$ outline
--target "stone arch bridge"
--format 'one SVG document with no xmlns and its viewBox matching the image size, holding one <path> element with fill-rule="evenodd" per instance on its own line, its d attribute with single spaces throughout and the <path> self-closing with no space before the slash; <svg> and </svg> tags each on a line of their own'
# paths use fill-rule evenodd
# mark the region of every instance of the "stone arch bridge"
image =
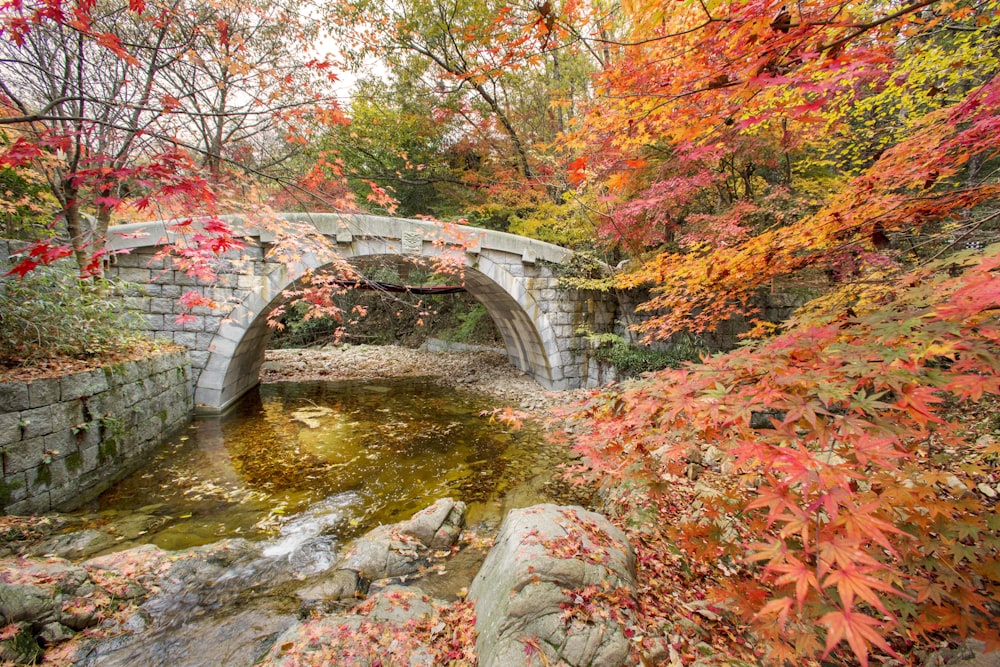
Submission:
<svg viewBox="0 0 1000 667">
<path fill-rule="evenodd" d="M 172 231 L 170 222 L 136 223 L 112 228 L 108 245 L 115 253 L 108 275 L 119 277 L 136 285 L 129 298 L 132 306 L 144 313 L 150 333 L 186 346 L 190 351 L 195 387 L 195 402 L 198 412 L 221 412 L 255 386 L 272 331 L 266 324 L 268 314 L 288 299 L 282 294 L 309 272 L 331 265 L 330 249 L 353 264 L 380 257 L 395 257 L 402 266 L 417 260 L 442 260 L 461 265 L 467 292 L 484 305 L 502 335 L 510 361 L 551 390 L 598 384 L 600 368 L 588 353 L 588 346 L 577 330 L 612 331 L 617 300 L 604 294 L 559 288 L 556 271 L 572 257 L 572 252 L 554 245 L 506 233 L 461 226 L 449 232 L 437 223 L 377 215 L 281 214 L 279 224 L 251 225 L 237 215 L 224 218 L 248 241 L 246 247 L 225 257 L 213 282 L 199 280 L 154 256 L 166 242 L 185 241 Z M 327 238 L 327 251 L 306 251 L 293 258 L 273 259 L 282 226 L 297 226 Z M 190 290 L 197 290 L 224 307 L 185 309 L 177 299 Z M 180 313 L 194 315 L 179 323 Z"/>
</svg>

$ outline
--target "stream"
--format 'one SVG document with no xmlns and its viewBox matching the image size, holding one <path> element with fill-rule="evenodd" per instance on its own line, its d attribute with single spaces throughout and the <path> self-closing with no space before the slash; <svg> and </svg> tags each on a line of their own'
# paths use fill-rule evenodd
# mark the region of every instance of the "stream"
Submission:
<svg viewBox="0 0 1000 667">
<path fill-rule="evenodd" d="M 144 604 L 133 634 L 94 644 L 76 665 L 251 665 L 282 630 L 309 611 L 303 591 L 316 584 L 347 542 L 379 525 L 402 521 L 441 498 L 450 497 L 468 503 L 467 525 L 482 535 L 491 534 L 509 509 L 545 502 L 567 502 L 567 486 L 558 479 L 558 464 L 568 461 L 565 451 L 545 443 L 537 429 L 513 430 L 481 413 L 497 406 L 495 399 L 440 386 L 423 377 L 372 381 L 275 383 L 262 385 L 225 416 L 198 418 L 157 451 L 140 469 L 73 514 L 74 529 L 103 534 L 110 543 L 99 543 L 104 552 L 150 544 L 170 551 L 197 548 L 210 556 L 180 567 L 168 586 Z M 458 553 L 439 576 L 426 578 L 419 584 L 433 596 L 453 600 L 475 575 L 483 553 Z"/>
<path fill-rule="evenodd" d="M 445 496 L 467 502 L 470 523 L 497 523 L 512 491 L 519 493 L 541 473 L 551 470 L 552 448 L 544 444 L 538 431 L 530 427 L 517 431 L 480 413 L 498 406 L 490 397 L 438 386 L 431 379 L 407 378 L 375 381 L 277 383 L 262 385 L 223 417 L 200 417 L 156 452 L 148 463 L 76 513 L 87 528 L 116 523 L 129 546 L 150 543 L 168 550 L 188 548 L 235 536 L 256 540 L 283 535 L 285 543 L 312 531 L 335 534 L 340 540 L 352 538 L 380 524 L 398 522 Z"/>
</svg>

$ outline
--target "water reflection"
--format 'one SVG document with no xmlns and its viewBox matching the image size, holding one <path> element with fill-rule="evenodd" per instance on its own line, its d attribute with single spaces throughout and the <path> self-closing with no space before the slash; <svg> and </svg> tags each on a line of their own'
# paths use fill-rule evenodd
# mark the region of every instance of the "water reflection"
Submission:
<svg viewBox="0 0 1000 667">
<path fill-rule="evenodd" d="M 92 526 L 130 516 L 138 534 L 124 536 L 130 543 L 151 542 L 165 549 L 181 549 L 235 536 L 258 538 L 277 535 L 292 517 L 323 501 L 336 509 L 323 519 L 319 529 L 345 540 L 379 524 L 402 520 L 438 499 L 450 495 L 482 508 L 500 507 L 504 493 L 524 475 L 553 469 L 549 463 L 537 461 L 543 448 L 539 434 L 530 430 L 513 433 L 479 414 L 496 405 L 480 395 L 442 388 L 430 380 L 407 378 L 373 383 L 349 382 L 276 383 L 261 386 L 225 417 L 197 418 L 183 434 L 164 447 L 145 467 L 101 496 L 88 511 Z"/>
</svg>

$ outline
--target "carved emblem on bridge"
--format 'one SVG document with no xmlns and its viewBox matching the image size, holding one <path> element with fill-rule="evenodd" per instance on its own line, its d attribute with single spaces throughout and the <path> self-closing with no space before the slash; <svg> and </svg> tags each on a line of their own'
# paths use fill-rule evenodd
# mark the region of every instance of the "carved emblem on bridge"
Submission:
<svg viewBox="0 0 1000 667">
<path fill-rule="evenodd" d="M 402 254 L 421 254 L 424 237 L 422 233 L 414 231 L 405 231 L 401 234 Z"/>
</svg>

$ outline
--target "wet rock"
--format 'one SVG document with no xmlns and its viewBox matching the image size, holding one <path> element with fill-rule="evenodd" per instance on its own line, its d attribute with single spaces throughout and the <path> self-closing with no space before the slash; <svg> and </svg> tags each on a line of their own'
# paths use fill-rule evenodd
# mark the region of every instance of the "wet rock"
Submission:
<svg viewBox="0 0 1000 667">
<path fill-rule="evenodd" d="M 51 554 L 62 558 L 79 559 L 85 559 L 110 548 L 116 544 L 116 537 L 107 533 L 92 529 L 87 529 L 54 536 L 40 543 L 26 553 L 38 556 Z"/>
<path fill-rule="evenodd" d="M 338 600 L 349 599 L 363 596 L 367 591 L 369 581 L 360 577 L 358 573 L 352 570 L 341 569 L 336 571 L 330 576 L 318 583 L 296 591 L 297 595 L 305 602 L 312 602 L 326 599 L 331 600 Z"/>
<path fill-rule="evenodd" d="M 24 561 L 19 568 L 20 576 L 46 582 L 55 588 L 58 592 L 73 596 L 85 596 L 93 593 L 96 589 L 87 571 L 66 561 L 58 560 L 49 560 L 45 561 Z"/>
<path fill-rule="evenodd" d="M 481 667 L 501 667 L 512 665 L 566 664 L 571 666 L 612 667 L 630 664 L 630 643 L 624 633 L 626 625 L 634 621 L 630 612 L 635 584 L 635 555 L 624 534 L 600 515 L 577 507 L 541 505 L 508 513 L 495 544 L 469 591 L 469 598 L 475 602 L 478 656 Z"/>
<path fill-rule="evenodd" d="M 347 550 L 335 570 L 348 570 L 357 574 L 359 580 L 373 581 L 414 574 L 429 565 L 431 551 L 448 548 L 456 542 L 463 526 L 466 508 L 465 504 L 448 499 L 442 499 L 402 523 L 377 527 L 360 538 Z M 360 588 L 351 589 L 350 582 L 340 574 L 344 586 L 337 588 L 343 597 L 353 596 Z"/>
<path fill-rule="evenodd" d="M 396 524 L 378 527 L 357 540 L 346 553 L 338 568 L 353 570 L 363 577 L 372 580 L 401 576 L 414 573 L 428 564 L 427 556 L 429 549 L 417 539 L 401 534 Z"/>
<path fill-rule="evenodd" d="M 410 519 L 399 524 L 399 533 L 415 538 L 431 549 L 441 549 L 448 548 L 456 542 L 464 525 L 466 507 L 464 503 L 455 501 L 451 499 L 442 499 L 416 514 Z"/>
<path fill-rule="evenodd" d="M 257 664 L 273 644 L 276 637 L 295 623 L 295 616 L 254 605 L 231 613 L 192 619 L 180 626 L 165 630 L 150 626 L 135 635 L 122 635 L 92 643 L 74 657 L 75 667 L 136 667 L 140 666 L 199 667 L 211 666 L 246 667 Z"/>
<path fill-rule="evenodd" d="M 110 637 L 84 643 L 74 658 L 77 667 L 131 667 L 135 665 L 169 665 L 173 667 L 199 667 L 206 665 L 248 666 L 256 663 L 270 647 L 276 636 L 295 622 L 297 602 L 292 595 L 274 592 L 273 588 L 294 578 L 287 560 L 261 557 L 261 544 L 235 539 L 178 552 L 165 552 L 151 545 L 87 561 L 87 567 L 113 569 L 136 559 L 153 565 L 151 578 L 140 580 L 156 590 L 138 610 L 116 625 L 103 628 Z M 262 587 L 270 590 L 268 595 L 259 594 Z"/>
<path fill-rule="evenodd" d="M 99 621 L 96 608 L 91 605 L 86 605 L 80 608 L 74 607 L 64 609 L 60 617 L 61 623 L 66 626 L 75 630 L 80 631 L 97 625 Z"/>
</svg>

